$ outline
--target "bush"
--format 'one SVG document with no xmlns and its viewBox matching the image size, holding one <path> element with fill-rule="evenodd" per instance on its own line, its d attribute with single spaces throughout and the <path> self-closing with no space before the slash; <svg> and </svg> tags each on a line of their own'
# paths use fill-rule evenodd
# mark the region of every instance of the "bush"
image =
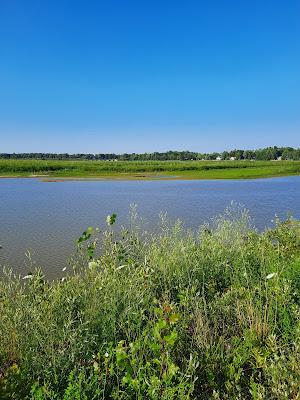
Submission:
<svg viewBox="0 0 300 400">
<path fill-rule="evenodd" d="M 231 209 L 208 225 L 201 227 L 197 233 L 185 231 L 179 222 L 172 226 L 163 220 L 158 234 L 141 232 L 133 223 L 130 231 L 123 229 L 114 231 L 116 215 L 106 219 L 109 226 L 103 233 L 89 228 L 78 241 L 78 254 L 74 259 L 69 272 L 54 282 L 48 281 L 39 269 L 22 278 L 6 270 L 0 282 L 0 398 L 7 399 L 231 399 L 297 399 L 300 395 L 299 343 L 300 323 L 300 224 L 293 219 L 283 222 L 278 221 L 274 229 L 261 233 L 252 228 L 247 212 Z"/>
</svg>

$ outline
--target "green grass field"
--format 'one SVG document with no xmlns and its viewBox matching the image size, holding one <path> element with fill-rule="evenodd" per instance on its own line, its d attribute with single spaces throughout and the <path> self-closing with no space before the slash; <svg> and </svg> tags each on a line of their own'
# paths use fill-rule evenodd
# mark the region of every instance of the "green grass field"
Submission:
<svg viewBox="0 0 300 400">
<path fill-rule="evenodd" d="M 145 162 L 133 161 L 128 162 L 126 161 L 119 162 L 109 161 L 58 161 L 52 160 L 48 161 L 40 160 L 8 160 L 0 159 L 0 176 L 25 177 L 40 175 L 42 179 L 65 178 L 121 179 L 242 179 L 296 175 L 300 175 L 300 161 L 191 161 L 149 161 Z"/>
<path fill-rule="evenodd" d="M 4 400 L 82 400 L 98 399 L 133 400 L 201 400 L 260 399 L 281 400 L 300 399 L 300 223 L 291 219 L 283 223 L 278 222 L 276 228 L 260 233 L 252 229 L 246 212 L 234 207 L 218 218 L 209 226 L 202 226 L 197 233 L 186 232 L 179 223 L 171 227 L 164 219 L 157 233 L 142 232 L 133 216 L 130 230 L 121 230 L 116 221 L 115 227 L 102 225 L 101 232 L 89 228 L 81 237 L 78 252 L 67 269 L 54 281 L 47 280 L 41 270 L 24 271 L 24 276 L 16 276 L 8 269 L 0 279 L 0 397 Z M 96 238 L 101 249 L 100 256 L 94 252 Z M 112 216 L 107 223 L 115 222 Z"/>
</svg>

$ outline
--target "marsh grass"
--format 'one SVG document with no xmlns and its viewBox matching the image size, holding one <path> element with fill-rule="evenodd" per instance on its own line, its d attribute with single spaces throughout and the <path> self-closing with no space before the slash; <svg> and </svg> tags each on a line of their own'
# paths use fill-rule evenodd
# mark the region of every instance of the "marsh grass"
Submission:
<svg viewBox="0 0 300 400">
<path fill-rule="evenodd" d="M 248 213 L 241 208 L 231 207 L 221 216 L 214 219 L 211 224 L 200 227 L 197 233 L 186 231 L 180 221 L 171 226 L 164 218 L 158 233 L 145 233 L 139 229 L 137 219 L 133 218 L 130 230 L 120 229 L 114 215 L 107 219 L 108 226 L 101 231 L 89 229 L 79 242 L 78 254 L 64 278 L 49 282 L 39 269 L 24 277 L 16 276 L 9 269 L 0 281 L 0 399 L 281 399 L 300 399 L 300 230 L 299 223 L 291 218 L 284 222 L 277 221 L 274 229 L 259 233 L 252 226 Z M 100 256 L 89 249 L 99 246 Z"/>
<path fill-rule="evenodd" d="M 73 178 L 85 177 L 139 179 L 149 179 L 162 176 L 165 178 L 208 179 L 230 179 L 267 177 L 293 175 L 300 175 L 300 161 L 185 161 L 121 161 L 117 162 L 109 161 L 78 161 L 32 160 L 0 159 L 0 176 L 20 176 L 45 175 L 50 177 Z"/>
</svg>

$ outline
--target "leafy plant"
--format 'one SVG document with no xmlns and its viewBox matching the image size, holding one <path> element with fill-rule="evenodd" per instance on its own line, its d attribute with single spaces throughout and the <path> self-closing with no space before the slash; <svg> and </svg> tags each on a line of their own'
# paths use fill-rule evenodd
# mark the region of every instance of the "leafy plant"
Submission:
<svg viewBox="0 0 300 400">
<path fill-rule="evenodd" d="M 74 268 L 54 281 L 48 281 L 41 270 L 35 269 L 23 276 L 17 276 L 9 269 L 5 269 L 0 281 L 0 398 L 16 400 L 126 399 L 271 399 L 298 399 L 300 394 L 299 345 L 300 319 L 300 274 L 299 223 L 291 218 L 284 222 L 277 221 L 274 229 L 259 233 L 252 227 L 248 212 L 233 204 L 226 212 L 195 232 L 185 231 L 181 223 L 170 225 L 163 217 L 159 232 L 147 233 L 138 228 L 136 216 L 129 229 L 121 229 L 119 233 L 110 227 L 116 222 L 116 214 L 109 215 L 107 231 L 89 228 L 78 239 L 78 251 L 73 260 Z"/>
</svg>

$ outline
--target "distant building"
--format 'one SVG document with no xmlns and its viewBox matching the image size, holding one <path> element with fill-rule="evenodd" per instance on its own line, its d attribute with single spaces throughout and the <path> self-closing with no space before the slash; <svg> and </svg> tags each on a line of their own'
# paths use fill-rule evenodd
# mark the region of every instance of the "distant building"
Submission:
<svg viewBox="0 0 300 400">
<path fill-rule="evenodd" d="M 231 162 L 232 161 L 235 161 L 236 159 L 236 157 L 230 157 Z"/>
<path fill-rule="evenodd" d="M 216 159 L 216 161 L 221 161 L 222 159 L 219 155 Z"/>
</svg>

